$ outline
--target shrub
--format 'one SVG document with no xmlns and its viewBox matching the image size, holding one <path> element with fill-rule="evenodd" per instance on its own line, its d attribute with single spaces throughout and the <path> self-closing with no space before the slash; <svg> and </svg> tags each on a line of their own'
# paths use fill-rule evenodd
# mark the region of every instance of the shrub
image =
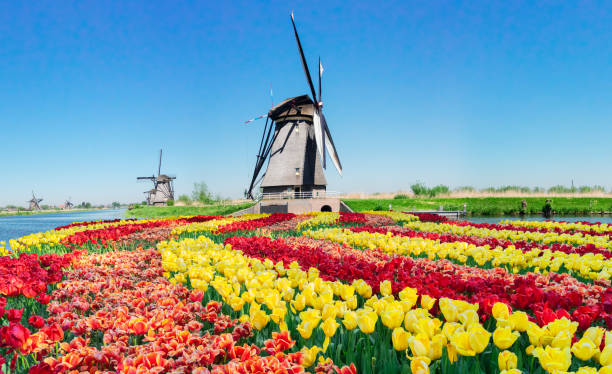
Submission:
<svg viewBox="0 0 612 374">
<path fill-rule="evenodd" d="M 435 197 L 439 195 L 446 194 L 450 193 L 448 192 L 450 191 L 448 186 L 442 185 L 438 185 L 432 188 L 428 191 L 428 195 L 431 197 Z"/>
<path fill-rule="evenodd" d="M 191 205 L 192 201 L 190 197 L 188 195 L 184 194 L 178 197 L 178 201 L 179 201 L 186 205 Z"/>
<path fill-rule="evenodd" d="M 174 206 L 174 200 L 168 200 L 166 203 L 167 206 Z"/>
<path fill-rule="evenodd" d="M 404 194 L 396 194 L 393 199 L 407 199 L 410 197 Z"/>
<path fill-rule="evenodd" d="M 429 191 L 429 189 L 422 183 L 416 183 L 412 185 L 411 184 L 411 189 L 415 196 L 424 196 L 428 195 Z"/>
<path fill-rule="evenodd" d="M 474 187 L 470 186 L 462 186 L 455 188 L 454 191 L 459 192 L 475 192 L 476 190 Z"/>
</svg>

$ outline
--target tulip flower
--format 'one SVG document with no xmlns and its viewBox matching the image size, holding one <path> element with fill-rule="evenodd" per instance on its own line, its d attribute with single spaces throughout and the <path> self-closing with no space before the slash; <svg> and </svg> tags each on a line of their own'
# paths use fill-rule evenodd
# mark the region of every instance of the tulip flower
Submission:
<svg viewBox="0 0 612 374">
<path fill-rule="evenodd" d="M 374 330 L 378 319 L 378 315 L 372 310 L 367 309 L 365 310 L 360 310 L 357 314 L 357 321 L 359 328 L 363 333 L 367 334 L 371 334 Z"/>
<path fill-rule="evenodd" d="M 596 353 L 599 353 L 597 346 L 589 339 L 587 337 L 583 337 L 577 342 L 573 344 L 571 348 L 571 352 L 578 358 L 583 361 L 587 361 L 591 359 Z"/>
<path fill-rule="evenodd" d="M 498 363 L 499 369 L 500 371 L 507 370 L 516 369 L 517 367 L 518 360 L 517 356 L 513 352 L 505 350 L 501 352 L 500 352 L 498 356 Z"/>
<path fill-rule="evenodd" d="M 402 306 L 400 302 L 395 301 L 388 304 L 381 315 L 381 320 L 384 326 L 392 330 L 402 325 L 404 318 L 404 312 Z"/>
<path fill-rule="evenodd" d="M 519 337 L 521 335 L 517 332 L 513 332 L 510 327 L 498 327 L 493 334 L 493 339 L 494 343 L 500 350 L 504 350 L 510 348 Z"/>
<path fill-rule="evenodd" d="M 409 340 L 410 334 L 407 332 L 401 327 L 398 327 L 393 330 L 392 335 L 392 343 L 395 350 L 399 351 L 403 351 L 407 349 L 409 344 Z"/>
<path fill-rule="evenodd" d="M 417 357 L 412 360 L 410 365 L 411 371 L 414 374 L 428 374 L 430 373 L 429 368 L 429 360 L 425 358 L 421 357 Z"/>
<path fill-rule="evenodd" d="M 251 324 L 258 330 L 260 330 L 264 328 L 268 323 L 270 319 L 270 318 L 264 311 L 260 310 L 258 310 L 251 315 Z"/>
<path fill-rule="evenodd" d="M 571 355 L 570 348 L 559 349 L 548 346 L 544 348 L 540 347 L 535 348 L 533 352 L 534 356 L 537 357 L 542 367 L 549 372 L 552 372 L 556 370 L 563 372 L 567 371 L 571 364 Z"/>
<path fill-rule="evenodd" d="M 352 330 L 357 326 L 358 322 L 358 317 L 356 312 L 352 311 L 347 311 L 344 316 L 342 322 L 344 326 L 347 330 Z"/>
<path fill-rule="evenodd" d="M 488 344 L 491 336 L 491 334 L 480 325 L 472 325 L 468 328 L 467 333 L 469 336 L 469 342 L 470 346 L 476 353 L 480 353 L 484 351 Z"/>
</svg>

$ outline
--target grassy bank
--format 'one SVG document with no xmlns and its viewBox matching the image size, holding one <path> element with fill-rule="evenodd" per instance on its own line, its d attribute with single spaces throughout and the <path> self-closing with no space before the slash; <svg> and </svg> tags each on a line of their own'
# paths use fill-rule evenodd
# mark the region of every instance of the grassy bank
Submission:
<svg viewBox="0 0 612 374">
<path fill-rule="evenodd" d="M 102 209 L 74 209 L 72 210 L 53 210 L 31 211 L 27 211 L 23 210 L 19 211 L 4 211 L 0 212 L 0 217 L 13 216 L 37 215 L 42 214 L 70 213 L 81 212 L 99 210 L 104 210 Z"/>
<path fill-rule="evenodd" d="M 126 211 L 126 217 L 155 218 L 177 216 L 210 215 L 226 215 L 249 207 L 253 205 L 253 203 L 240 203 L 242 204 L 226 205 L 194 206 L 165 206 L 161 207 L 145 206 L 140 207 Z"/>
<path fill-rule="evenodd" d="M 466 203 L 467 214 L 477 216 L 518 215 L 521 207 L 521 201 L 525 200 L 527 204 L 526 214 L 541 214 L 544 205 L 547 197 L 466 197 L 462 198 L 413 198 L 391 199 L 342 199 L 345 203 L 355 211 L 373 210 L 377 209 L 387 210 L 390 203 L 394 211 L 424 210 L 437 210 L 442 206 L 444 210 L 463 210 Z M 549 197 L 552 201 L 553 210 L 560 215 L 586 215 L 612 211 L 612 198 L 573 197 Z"/>
</svg>

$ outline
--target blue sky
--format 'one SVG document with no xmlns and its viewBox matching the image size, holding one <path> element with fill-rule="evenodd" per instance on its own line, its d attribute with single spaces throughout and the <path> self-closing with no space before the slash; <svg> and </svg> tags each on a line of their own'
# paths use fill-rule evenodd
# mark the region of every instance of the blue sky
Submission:
<svg viewBox="0 0 612 374">
<path fill-rule="evenodd" d="M 62 203 L 65 198 L 96 203 L 140 201 L 148 185 L 136 183 L 135 176 L 151 174 L 156 168 L 159 147 L 164 149 L 163 171 L 177 175 L 176 192 L 189 194 L 194 182 L 205 181 L 211 190 L 224 196 L 239 197 L 249 181 L 264 121 L 243 125 L 244 120 L 267 112 L 270 106 L 269 85 L 274 85 L 274 102 L 308 92 L 288 16 L 293 9 L 308 61 L 314 74 L 319 54 L 324 63 L 323 96 L 326 116 L 345 171 L 341 179 L 332 167 L 327 169 L 328 189 L 346 192 L 394 191 L 407 188 L 417 180 L 430 184 L 486 186 L 512 184 L 535 186 L 600 184 L 612 189 L 611 161 L 612 89 L 612 5 L 608 2 L 482 2 L 474 1 L 386 2 L 229 2 L 67 1 L 17 2 L 1 1 L 0 6 L 0 162 L 3 179 L 0 204 L 24 204 L 33 189 L 49 203 Z"/>
</svg>

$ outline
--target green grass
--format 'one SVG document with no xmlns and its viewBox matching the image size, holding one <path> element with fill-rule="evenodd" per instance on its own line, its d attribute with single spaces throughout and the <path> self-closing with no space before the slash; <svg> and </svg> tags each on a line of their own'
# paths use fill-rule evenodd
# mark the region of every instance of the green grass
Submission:
<svg viewBox="0 0 612 374">
<path fill-rule="evenodd" d="M 469 198 L 413 198 L 391 199 L 342 199 L 353 211 L 376 210 L 388 210 L 390 203 L 394 211 L 427 210 L 438 210 L 442 204 L 444 210 L 463 210 L 467 203 L 467 215 L 493 216 L 500 215 L 518 215 L 521 207 L 521 200 L 527 200 L 527 214 L 540 214 L 545 203 L 546 197 L 471 197 Z M 612 198 L 603 198 L 581 197 L 574 198 L 552 197 L 552 205 L 556 214 L 563 215 L 585 215 L 596 213 L 612 211 Z"/>
<path fill-rule="evenodd" d="M 91 209 L 83 209 L 61 210 L 62 209 L 54 210 L 32 211 L 25 210 L 6 212 L 0 212 L 0 217 L 11 216 L 19 216 L 30 215 L 45 214 L 68 213 L 81 212 L 88 211 L 101 210 L 105 209 L 89 208 Z"/>
<path fill-rule="evenodd" d="M 156 218 L 176 216 L 210 215 L 226 215 L 249 207 L 253 205 L 253 203 L 241 203 L 243 204 L 229 205 L 220 205 L 203 206 L 199 207 L 195 206 L 164 206 L 160 207 L 146 206 L 125 211 L 127 217 L 152 218 Z"/>
</svg>

